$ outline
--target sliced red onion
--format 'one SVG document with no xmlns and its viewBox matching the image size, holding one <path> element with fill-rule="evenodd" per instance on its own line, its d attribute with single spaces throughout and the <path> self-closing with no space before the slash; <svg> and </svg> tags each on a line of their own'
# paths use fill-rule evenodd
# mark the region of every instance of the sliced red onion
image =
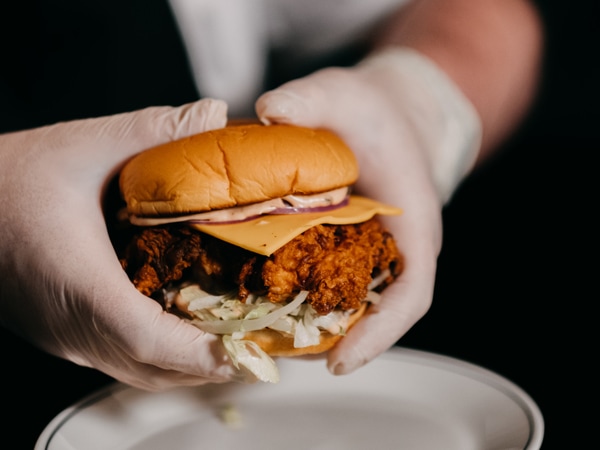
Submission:
<svg viewBox="0 0 600 450">
<path fill-rule="evenodd" d="M 348 205 L 349 201 L 348 195 L 343 201 L 337 204 L 333 205 L 320 206 L 310 207 L 297 207 L 290 205 L 289 206 L 276 208 L 272 211 L 265 214 L 270 215 L 276 215 L 305 213 L 322 212 L 326 212 L 337 209 L 344 206 Z"/>
<path fill-rule="evenodd" d="M 219 220 L 201 220 L 197 219 L 186 221 L 189 223 L 207 225 L 222 225 L 247 222 L 266 215 L 285 215 L 310 213 L 327 212 L 335 210 L 348 205 L 349 203 L 349 195 L 343 201 L 335 205 L 331 205 L 311 207 L 298 207 L 290 205 L 282 207 L 278 207 L 268 212 L 258 215 L 253 215 L 242 219 L 218 221 Z"/>
</svg>

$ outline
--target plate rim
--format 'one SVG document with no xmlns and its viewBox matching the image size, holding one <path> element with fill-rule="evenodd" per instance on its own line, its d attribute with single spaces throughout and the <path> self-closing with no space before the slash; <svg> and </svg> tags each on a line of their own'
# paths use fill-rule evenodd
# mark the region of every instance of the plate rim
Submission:
<svg viewBox="0 0 600 450">
<path fill-rule="evenodd" d="M 539 450 L 542 444 L 545 428 L 544 417 L 538 405 L 527 392 L 514 382 L 502 375 L 487 368 L 459 358 L 443 354 L 412 348 L 400 346 L 395 346 L 378 355 L 377 359 L 408 362 L 425 366 L 433 367 L 466 377 L 489 386 L 507 396 L 520 407 L 528 420 L 530 433 L 528 441 L 523 450 Z M 140 389 L 115 381 L 87 395 L 58 413 L 46 426 L 37 439 L 34 450 L 47 450 L 53 438 L 70 419 L 80 411 L 101 401 L 118 392 Z M 286 360 L 282 359 L 280 363 L 284 365 Z M 152 396 L 152 391 L 147 393 Z"/>
</svg>

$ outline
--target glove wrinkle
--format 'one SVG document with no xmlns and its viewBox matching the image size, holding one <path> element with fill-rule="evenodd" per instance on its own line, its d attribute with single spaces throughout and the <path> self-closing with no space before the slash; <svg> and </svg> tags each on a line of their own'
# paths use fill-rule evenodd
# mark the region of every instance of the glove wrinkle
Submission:
<svg viewBox="0 0 600 450">
<path fill-rule="evenodd" d="M 475 110 L 465 97 L 433 63 L 413 50 L 405 48 L 391 48 L 368 57 L 356 66 L 347 68 L 328 68 L 292 81 L 262 95 L 256 102 L 256 114 L 265 123 L 285 123 L 333 130 L 355 151 L 361 172 L 355 187 L 356 192 L 402 208 L 404 212 L 399 218 L 382 218 L 405 257 L 406 268 L 394 283 L 383 291 L 380 303 L 373 305 L 367 313 L 328 354 L 328 369 L 334 374 L 346 374 L 358 369 L 396 343 L 429 309 L 433 296 L 437 260 L 442 244 L 442 208 L 472 165 L 479 148 L 481 125 Z"/>
<path fill-rule="evenodd" d="M 244 379 L 224 355 L 224 348 L 217 337 L 204 333 L 173 315 L 165 313 L 160 305 L 137 291 L 123 270 L 112 245 L 104 215 L 102 194 L 107 184 L 129 157 L 147 148 L 194 133 L 226 125 L 228 105 L 220 100 L 206 99 L 178 107 L 152 107 L 118 115 L 60 123 L 41 128 L 0 135 L 0 186 L 4 194 L 3 213 L 0 217 L 0 224 L 7 239 L 0 244 L 0 272 L 3 276 L 0 285 L 0 321 L 39 348 L 79 365 L 97 369 L 122 382 L 147 390 L 162 390 L 181 385 L 198 385 Z"/>
</svg>

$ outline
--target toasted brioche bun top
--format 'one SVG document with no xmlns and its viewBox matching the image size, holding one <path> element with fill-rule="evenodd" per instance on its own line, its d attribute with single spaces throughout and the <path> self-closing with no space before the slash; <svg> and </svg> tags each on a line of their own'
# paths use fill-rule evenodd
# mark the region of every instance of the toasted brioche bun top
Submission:
<svg viewBox="0 0 600 450">
<path fill-rule="evenodd" d="M 335 189 L 353 184 L 358 179 L 358 165 L 353 153 L 339 137 L 332 132 L 287 125 L 266 125 L 244 123 L 202 133 L 161 145 L 138 154 L 127 163 L 120 174 L 120 189 L 130 214 L 146 217 L 188 214 L 251 204 L 289 195 L 308 195 Z"/>
</svg>

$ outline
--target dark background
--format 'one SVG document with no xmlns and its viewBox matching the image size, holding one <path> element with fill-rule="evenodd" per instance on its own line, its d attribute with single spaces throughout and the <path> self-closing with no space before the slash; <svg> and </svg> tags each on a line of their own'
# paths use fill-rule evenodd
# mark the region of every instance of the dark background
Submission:
<svg viewBox="0 0 600 450">
<path fill-rule="evenodd" d="M 429 314 L 410 331 L 400 344 L 447 354 L 480 364 L 505 376 L 525 389 L 538 404 L 545 418 L 544 449 L 586 448 L 597 439 L 588 408 L 594 409 L 596 387 L 593 383 L 597 336 L 592 307 L 599 298 L 597 287 L 597 179 L 595 159 L 600 147 L 598 128 L 600 98 L 598 53 L 598 1 L 580 2 L 539 1 L 539 6 L 545 20 L 547 48 L 541 92 L 528 120 L 495 160 L 468 178 L 444 212 L 445 226 L 444 246 L 440 256 L 435 298 Z"/>
<path fill-rule="evenodd" d="M 538 1 L 546 26 L 547 47 L 540 95 L 528 119 L 499 155 L 466 180 L 444 212 L 445 242 L 440 258 L 435 297 L 431 310 L 398 344 L 448 355 L 484 366 L 506 377 L 528 392 L 540 407 L 546 423 L 544 449 L 578 448 L 595 440 L 591 415 L 595 356 L 594 301 L 599 300 L 596 288 L 596 207 L 594 163 L 600 144 L 597 134 L 600 74 L 598 67 L 598 3 L 565 1 Z M 179 104 L 197 98 L 166 2 L 152 0 L 87 2 L 64 1 L 21 2 L 0 7 L 0 132 L 64 120 L 120 112 L 157 104 Z M 15 436 L 14 429 L 25 430 L 12 448 L 32 448 L 40 432 L 58 412 L 112 380 L 96 371 L 82 368 L 40 352 L 9 333 L 0 331 L 4 361 L 1 370 L 5 413 L 0 429 L 5 436 Z"/>
</svg>

